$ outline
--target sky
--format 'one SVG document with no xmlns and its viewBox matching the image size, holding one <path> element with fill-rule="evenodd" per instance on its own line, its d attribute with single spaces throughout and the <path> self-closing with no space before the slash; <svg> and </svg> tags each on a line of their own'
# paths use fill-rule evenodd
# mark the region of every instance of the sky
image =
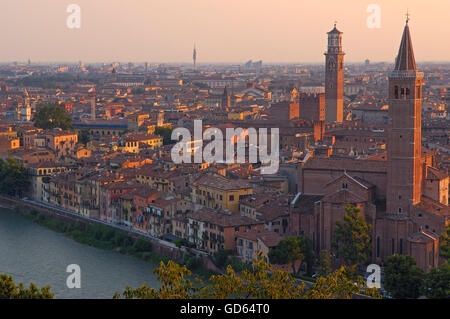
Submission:
<svg viewBox="0 0 450 319">
<path fill-rule="evenodd" d="M 339 30 L 343 32 L 343 44 L 346 62 L 359 62 L 364 60 L 393 62 L 397 53 L 406 17 L 407 9 L 410 14 L 410 28 L 417 61 L 450 61 L 450 23 L 450 0 L 236 0 L 0 0 L 0 62 L 18 61 L 47 62 L 59 61 L 110 62 L 116 61 L 127 62 L 172 63 L 191 62 L 194 41 L 197 47 L 198 63 L 211 63 L 218 62 L 243 63 L 249 60 L 261 60 L 265 63 L 316 63 L 324 61 L 327 32 L 331 30 L 335 21 Z M 77 4 L 80 8 L 80 28 L 68 28 L 67 20 L 71 13 L 66 12 L 69 4 Z M 369 17 L 373 17 L 374 11 L 366 12 L 370 4 L 376 4 L 380 9 L 379 28 L 368 28 L 367 21 Z"/>
</svg>

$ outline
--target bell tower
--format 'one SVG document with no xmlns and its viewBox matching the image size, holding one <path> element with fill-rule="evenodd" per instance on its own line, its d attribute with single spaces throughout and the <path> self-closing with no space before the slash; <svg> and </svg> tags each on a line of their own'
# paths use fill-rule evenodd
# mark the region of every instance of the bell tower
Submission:
<svg viewBox="0 0 450 319">
<path fill-rule="evenodd" d="M 422 172 L 421 163 L 421 119 L 422 97 L 422 85 L 423 73 L 417 71 L 408 22 L 410 18 L 407 18 L 394 68 L 389 77 L 389 119 L 387 159 L 387 180 L 386 213 L 393 215 L 409 215 L 411 205 L 419 203 L 421 199 Z"/>
<path fill-rule="evenodd" d="M 340 32 L 336 27 L 336 22 L 333 29 L 328 33 L 328 48 L 325 54 L 326 58 L 325 83 L 325 122 L 336 122 L 341 123 L 343 120 L 343 91 L 344 69 L 344 56 L 345 54 L 342 49 L 342 36 L 343 32 Z"/>
</svg>

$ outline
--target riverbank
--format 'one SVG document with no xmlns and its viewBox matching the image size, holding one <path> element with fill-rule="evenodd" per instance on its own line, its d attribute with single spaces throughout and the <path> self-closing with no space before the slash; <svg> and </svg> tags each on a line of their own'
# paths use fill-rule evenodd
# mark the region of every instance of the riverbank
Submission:
<svg viewBox="0 0 450 319">
<path fill-rule="evenodd" d="M 14 207 L 9 203 L 1 202 L 0 207 L 5 210 L 18 214 L 31 221 L 51 230 L 62 234 L 82 244 L 106 250 L 111 250 L 129 256 L 159 265 L 161 261 L 165 263 L 169 260 L 173 260 L 179 264 L 184 265 L 191 270 L 193 274 L 207 280 L 213 275 L 218 273 L 204 267 L 205 259 L 180 249 L 175 249 L 165 250 L 146 239 L 112 227 L 104 224 L 84 222 L 75 220 L 71 218 L 63 218 L 59 215 L 52 215 L 33 208 L 16 206 Z M 169 252 L 170 257 L 155 251 Z"/>
</svg>

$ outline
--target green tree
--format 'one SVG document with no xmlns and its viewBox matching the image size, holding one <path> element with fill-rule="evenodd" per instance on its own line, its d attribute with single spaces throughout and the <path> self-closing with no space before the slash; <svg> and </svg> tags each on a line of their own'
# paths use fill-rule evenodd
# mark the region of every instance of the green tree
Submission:
<svg viewBox="0 0 450 319">
<path fill-rule="evenodd" d="M 286 264 L 291 263 L 293 274 L 297 274 L 298 270 L 295 265 L 299 261 L 307 263 L 308 271 L 306 272 L 310 273 L 310 269 L 312 266 L 312 261 L 313 257 L 310 240 L 308 238 L 301 236 L 291 236 L 283 239 L 279 242 L 277 246 L 271 249 L 268 256 L 271 263 L 276 264 Z"/>
<path fill-rule="evenodd" d="M 163 137 L 163 145 L 166 145 L 173 144 L 177 141 L 173 141 L 171 138 L 172 133 L 173 129 L 169 127 L 162 127 L 158 126 L 155 130 L 155 134 L 160 136 Z"/>
<path fill-rule="evenodd" d="M 139 252 L 143 252 L 150 251 L 151 249 L 151 244 L 149 241 L 142 238 L 137 238 L 133 244 L 132 248 L 133 248 L 134 251 Z"/>
<path fill-rule="evenodd" d="M 122 297 L 126 299 L 188 299 L 197 298 L 199 289 L 196 286 L 201 283 L 197 278 L 195 283 L 187 277 L 192 275 L 191 271 L 185 266 L 181 266 L 171 260 L 166 263 L 161 262 L 159 267 L 154 270 L 158 280 L 161 284 L 159 289 L 149 287 L 145 284 L 135 290 L 128 286 L 122 294 L 116 293 L 113 298 L 117 299 Z"/>
<path fill-rule="evenodd" d="M 440 252 L 440 256 L 448 261 L 450 260 L 450 224 L 446 226 L 446 232 L 440 235 L 440 245 L 439 250 Z"/>
<path fill-rule="evenodd" d="M 395 298 L 418 298 L 423 287 L 424 273 L 421 268 L 415 267 L 416 263 L 415 259 L 408 255 L 393 255 L 388 258 L 385 268 L 384 283 L 385 281 L 384 288 Z"/>
<path fill-rule="evenodd" d="M 210 276 L 209 282 L 205 285 L 199 279 L 191 280 L 187 278 L 192 274 L 187 268 L 170 261 L 166 265 L 162 262 L 155 271 L 161 284 L 159 289 L 149 287 L 145 284 L 135 290 L 128 286 L 122 294 L 116 293 L 113 298 L 164 299 L 186 299 L 203 298 L 226 299 L 230 298 L 259 299 L 299 299 L 303 298 L 314 299 L 350 298 L 356 293 L 360 293 L 365 286 L 362 277 L 358 277 L 357 282 L 347 276 L 349 271 L 343 267 L 325 277 L 320 277 L 312 288 L 307 290 L 305 283 L 298 283 L 292 275 L 285 271 L 273 270 L 271 265 L 265 261 L 262 253 L 258 250 L 258 256 L 252 263 L 252 268 L 238 273 L 229 265 L 224 274 Z M 376 298 L 381 298 L 374 289 L 366 289 L 364 293 Z"/>
<path fill-rule="evenodd" d="M 360 292 L 363 285 L 362 278 L 359 279 L 356 285 L 354 281 L 347 276 L 348 272 L 344 266 L 339 269 L 332 273 L 331 273 L 324 277 L 319 277 L 314 284 L 308 291 L 305 298 L 312 299 L 351 299 L 353 295 Z"/>
<path fill-rule="evenodd" d="M 331 271 L 331 262 L 330 253 L 326 250 L 322 250 L 320 251 L 319 262 L 319 266 L 318 275 L 322 277 L 326 277 Z"/>
<path fill-rule="evenodd" d="M 179 238 L 175 240 L 174 243 L 178 248 L 180 248 L 185 245 L 186 245 L 186 240 L 183 238 Z"/>
<path fill-rule="evenodd" d="M 6 274 L 0 274 L 0 299 L 52 299 L 54 296 L 54 294 L 50 292 L 50 286 L 45 286 L 40 289 L 33 283 L 31 283 L 28 289 L 24 287 L 23 283 L 16 285 L 13 280 L 13 277 Z"/>
<path fill-rule="evenodd" d="M 35 126 L 43 129 L 47 129 L 60 128 L 64 130 L 72 129 L 72 118 L 66 114 L 65 109 L 58 105 L 46 105 L 38 108 L 34 116 L 34 122 Z"/>
<path fill-rule="evenodd" d="M 437 268 L 434 268 L 426 275 L 424 285 L 424 292 L 427 298 L 434 299 L 450 299 L 450 264 L 446 263 Z"/>
<path fill-rule="evenodd" d="M 16 160 L 10 157 L 6 162 L 0 159 L 0 193 L 12 196 L 20 196 L 24 194 L 28 189 L 30 184 L 30 180 L 29 176 L 25 167 Z"/>
<path fill-rule="evenodd" d="M 213 256 L 214 257 L 214 261 L 217 266 L 222 268 L 223 267 L 227 266 L 229 263 L 229 256 L 232 255 L 232 251 L 230 250 L 220 250 L 216 252 L 215 252 Z"/>
<path fill-rule="evenodd" d="M 79 131 L 78 136 L 78 141 L 83 144 L 86 145 L 91 139 L 90 131 L 87 129 L 83 129 Z"/>
<path fill-rule="evenodd" d="M 258 250 L 258 257 L 252 261 L 252 270 L 243 270 L 240 274 L 240 276 L 236 274 L 232 267 L 228 266 L 227 271 L 225 275 L 212 276 L 210 280 L 212 284 L 203 288 L 202 292 L 204 298 L 229 298 L 233 297 L 249 299 L 287 299 L 300 298 L 303 296 L 306 284 L 297 284 L 295 279 L 292 275 L 285 271 L 273 270 L 271 265 L 265 261 L 262 253 Z"/>
<path fill-rule="evenodd" d="M 366 223 L 363 216 L 360 213 L 360 208 L 351 205 L 347 205 L 343 221 L 337 221 L 334 233 L 334 238 L 332 245 L 336 250 L 338 257 L 342 257 L 347 264 L 348 265 L 353 265 L 361 263 L 367 260 L 370 255 L 372 250 L 370 233 L 372 229 L 372 226 Z"/>
</svg>

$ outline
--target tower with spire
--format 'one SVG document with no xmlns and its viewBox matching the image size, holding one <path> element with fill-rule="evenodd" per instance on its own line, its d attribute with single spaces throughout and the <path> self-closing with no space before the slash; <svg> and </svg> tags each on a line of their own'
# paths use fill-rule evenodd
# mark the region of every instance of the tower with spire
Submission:
<svg viewBox="0 0 450 319">
<path fill-rule="evenodd" d="M 422 84 L 423 74 L 417 70 L 409 27 L 409 16 L 408 14 L 394 68 L 389 77 L 389 115 L 390 121 L 388 137 L 387 198 L 387 213 L 399 215 L 408 214 L 411 206 L 420 202 L 422 181 L 421 150 L 421 120 L 422 98 Z"/>
<path fill-rule="evenodd" d="M 339 31 L 336 27 L 336 21 L 334 27 L 328 34 L 328 45 L 327 52 L 325 52 L 326 59 L 325 82 L 325 122 L 336 122 L 341 123 L 343 120 L 343 92 L 344 70 L 344 56 L 345 54 L 342 49 L 342 36 L 343 32 Z"/>
</svg>

